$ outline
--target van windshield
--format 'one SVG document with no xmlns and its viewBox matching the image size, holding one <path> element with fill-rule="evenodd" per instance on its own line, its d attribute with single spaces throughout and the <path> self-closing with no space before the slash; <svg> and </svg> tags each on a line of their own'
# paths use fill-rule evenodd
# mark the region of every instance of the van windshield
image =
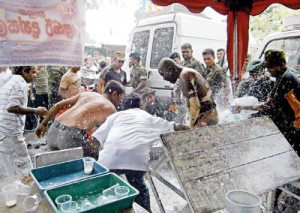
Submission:
<svg viewBox="0 0 300 213">
<path fill-rule="evenodd" d="M 172 49 L 174 33 L 174 27 L 168 27 L 164 28 L 156 29 L 154 33 L 154 36 L 152 48 L 152 53 L 150 63 L 150 68 L 153 69 L 157 69 L 158 67 L 158 65 L 162 58 L 167 57 L 172 53 Z"/>
<path fill-rule="evenodd" d="M 141 63 L 144 67 L 146 65 L 146 61 L 148 49 L 150 33 L 150 31 L 148 30 L 144 31 L 142 31 L 136 32 L 134 33 L 132 45 L 131 50 L 131 52 L 139 52 L 141 55 Z"/>
</svg>

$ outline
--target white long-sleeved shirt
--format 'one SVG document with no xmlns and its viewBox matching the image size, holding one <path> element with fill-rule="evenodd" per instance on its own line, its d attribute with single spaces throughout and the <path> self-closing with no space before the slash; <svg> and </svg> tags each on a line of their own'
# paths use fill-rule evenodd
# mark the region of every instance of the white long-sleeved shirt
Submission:
<svg viewBox="0 0 300 213">
<path fill-rule="evenodd" d="M 174 122 L 169 122 L 161 118 L 152 116 L 145 111 L 138 108 L 134 108 L 112 114 L 107 119 L 104 124 L 102 124 L 92 136 L 98 140 L 103 148 L 99 153 L 99 163 L 110 169 L 121 169 L 145 171 L 148 169 L 149 161 L 149 153 L 153 142 L 159 139 L 160 134 L 174 131 Z"/>
</svg>

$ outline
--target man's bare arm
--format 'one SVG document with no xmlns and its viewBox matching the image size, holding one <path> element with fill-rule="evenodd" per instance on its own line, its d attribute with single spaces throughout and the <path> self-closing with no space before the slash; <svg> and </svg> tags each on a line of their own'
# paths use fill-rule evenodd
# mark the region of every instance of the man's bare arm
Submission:
<svg viewBox="0 0 300 213">
<path fill-rule="evenodd" d="M 54 105 L 49 111 L 46 116 L 37 128 L 36 130 L 36 134 L 39 138 L 43 136 L 47 130 L 47 125 L 50 119 L 51 119 L 56 116 L 57 113 L 62 109 L 69 107 L 71 107 L 76 103 L 80 96 L 80 94 L 79 94 L 75 96 L 59 102 Z"/>
<path fill-rule="evenodd" d="M 8 107 L 7 110 L 9 113 L 20 114 L 24 115 L 25 113 L 25 115 L 30 114 L 42 115 L 46 115 L 48 111 L 45 107 L 40 107 L 34 108 L 18 106 L 14 106 L 12 107 Z"/>
<path fill-rule="evenodd" d="M 103 78 L 100 77 L 96 85 L 96 92 L 100 94 L 102 94 L 102 88 L 104 84 L 105 83 Z"/>
<path fill-rule="evenodd" d="M 235 105 L 231 107 L 231 109 L 232 113 L 236 114 L 241 112 L 241 110 L 246 110 L 257 111 L 266 109 L 267 107 L 266 103 L 259 103 L 261 104 L 253 105 L 243 106 L 239 105 Z"/>
</svg>

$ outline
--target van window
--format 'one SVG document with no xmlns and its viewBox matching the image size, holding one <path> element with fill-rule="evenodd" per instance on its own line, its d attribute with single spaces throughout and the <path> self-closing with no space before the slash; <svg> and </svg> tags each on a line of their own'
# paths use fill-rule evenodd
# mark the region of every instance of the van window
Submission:
<svg viewBox="0 0 300 213">
<path fill-rule="evenodd" d="M 298 50 L 297 54 L 296 54 L 294 59 L 292 63 L 291 64 L 290 68 L 299 78 L 300 76 L 300 48 L 299 46 Z"/>
<path fill-rule="evenodd" d="M 293 62 L 296 55 L 299 47 L 300 45 L 300 38 L 298 37 L 291 37 L 287 38 L 274 40 L 267 44 L 264 51 L 265 52 L 270 49 L 280 49 L 284 51 L 285 51 L 287 61 L 287 65 L 290 66 L 291 66 L 292 61 Z"/>
<path fill-rule="evenodd" d="M 166 28 L 156 29 L 154 33 L 154 37 L 153 41 L 152 52 L 150 63 L 150 68 L 153 69 L 157 69 L 159 63 L 162 58 L 167 57 L 172 53 L 172 49 L 174 34 L 174 29 L 173 27 L 170 27 Z"/>
<path fill-rule="evenodd" d="M 140 53 L 141 55 L 141 64 L 144 66 L 146 66 L 146 61 L 148 49 L 150 33 L 150 31 L 148 30 L 145 31 L 135 32 L 133 36 L 132 46 L 131 48 L 131 52 L 136 51 Z"/>
</svg>

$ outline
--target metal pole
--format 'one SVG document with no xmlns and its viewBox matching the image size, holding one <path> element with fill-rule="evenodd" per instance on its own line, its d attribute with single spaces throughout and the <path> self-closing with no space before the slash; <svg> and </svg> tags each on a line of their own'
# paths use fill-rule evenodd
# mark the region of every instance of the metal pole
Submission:
<svg viewBox="0 0 300 213">
<path fill-rule="evenodd" d="M 237 23 L 237 12 L 235 9 L 233 12 L 234 18 L 233 16 L 234 28 L 234 34 L 233 51 L 233 67 L 234 71 L 233 82 L 233 94 L 234 94 L 237 87 L 238 81 L 238 46 Z"/>
</svg>

